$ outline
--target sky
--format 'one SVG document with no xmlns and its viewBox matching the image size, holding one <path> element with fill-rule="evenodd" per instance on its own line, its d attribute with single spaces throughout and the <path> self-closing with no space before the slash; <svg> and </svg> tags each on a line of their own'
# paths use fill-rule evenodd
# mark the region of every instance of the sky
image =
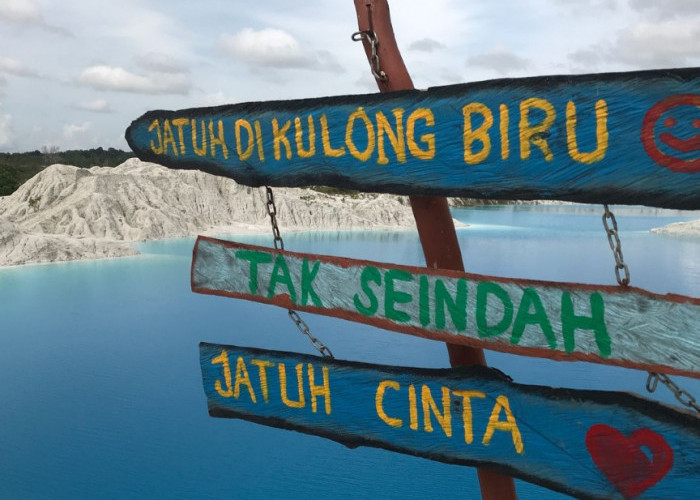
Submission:
<svg viewBox="0 0 700 500">
<path fill-rule="evenodd" d="M 360 43 L 350 40 L 357 24 L 353 0 L 194 0 L 0 0 L 0 152 L 17 152 L 56 148 L 60 150 L 108 147 L 129 150 L 123 135 L 130 122 L 149 110 L 199 107 L 246 102 L 378 92 Z M 417 88 L 513 77 L 700 66 L 700 0 L 390 0 L 392 23 L 402 56 Z"/>
</svg>

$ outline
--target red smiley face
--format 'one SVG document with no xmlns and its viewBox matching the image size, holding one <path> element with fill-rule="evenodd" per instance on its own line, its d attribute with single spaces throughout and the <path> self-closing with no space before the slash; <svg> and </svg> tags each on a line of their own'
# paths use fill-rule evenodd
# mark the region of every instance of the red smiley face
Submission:
<svg viewBox="0 0 700 500">
<path fill-rule="evenodd" d="M 687 173 L 693 173 L 700 172 L 700 94 L 679 94 L 664 99 L 652 107 L 647 113 L 644 119 L 641 134 L 641 139 L 646 152 L 656 163 L 673 171 Z"/>
</svg>

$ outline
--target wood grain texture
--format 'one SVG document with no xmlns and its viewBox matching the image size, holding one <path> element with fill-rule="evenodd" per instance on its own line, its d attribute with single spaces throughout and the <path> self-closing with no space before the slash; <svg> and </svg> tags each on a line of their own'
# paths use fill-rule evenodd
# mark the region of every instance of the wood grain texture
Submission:
<svg viewBox="0 0 700 500">
<path fill-rule="evenodd" d="M 174 111 L 151 111 L 134 121 L 126 131 L 126 139 L 139 158 L 175 168 L 198 169 L 232 178 L 245 185 L 295 186 L 322 185 L 396 194 L 455 196 L 494 199 L 548 199 L 595 203 L 634 204 L 681 209 L 700 209 L 700 133 L 695 125 L 700 117 L 700 68 L 689 68 L 623 73 L 507 79 L 409 91 L 288 101 L 257 102 Z"/>
<path fill-rule="evenodd" d="M 199 236 L 194 249 L 191 277 L 192 290 L 201 293 L 239 298 L 341 318 L 427 338 L 494 350 L 567 361 L 588 361 L 700 378 L 700 341 L 697 329 L 700 324 L 700 299 L 676 295 L 658 295 L 641 289 L 502 278 L 450 271 L 284 251 Z"/>
<path fill-rule="evenodd" d="M 372 446 L 443 462 L 485 468 L 519 478 L 584 499 L 666 499 L 693 498 L 700 484 L 700 422 L 696 416 L 628 393 L 560 389 L 511 383 L 501 372 L 483 367 L 464 367 L 442 370 L 407 368 L 349 362 L 292 353 L 200 343 L 200 361 L 210 416 L 236 418 L 320 436 L 351 446 Z"/>
</svg>

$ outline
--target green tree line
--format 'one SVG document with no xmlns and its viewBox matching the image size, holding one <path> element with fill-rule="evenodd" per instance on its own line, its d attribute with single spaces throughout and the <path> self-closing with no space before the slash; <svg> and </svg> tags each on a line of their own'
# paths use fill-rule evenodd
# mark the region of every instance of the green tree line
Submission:
<svg viewBox="0 0 700 500">
<path fill-rule="evenodd" d="M 111 148 L 105 149 L 101 147 L 87 150 L 72 150 L 60 151 L 54 147 L 49 148 L 45 147 L 41 151 L 37 150 L 23 153 L 0 153 L 0 196 L 5 196 L 11 194 L 27 180 L 35 175 L 49 165 L 57 163 L 61 163 L 83 168 L 88 168 L 94 166 L 114 167 L 133 157 L 134 153 Z"/>
</svg>

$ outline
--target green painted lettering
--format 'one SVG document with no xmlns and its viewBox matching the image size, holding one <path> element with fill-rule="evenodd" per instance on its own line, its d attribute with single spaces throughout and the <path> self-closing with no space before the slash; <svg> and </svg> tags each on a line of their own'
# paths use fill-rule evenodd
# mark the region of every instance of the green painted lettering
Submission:
<svg viewBox="0 0 700 500">
<path fill-rule="evenodd" d="M 393 269 L 387 271 L 384 276 L 385 282 L 385 314 L 386 318 L 399 322 L 406 322 L 410 320 L 410 316 L 406 312 L 395 309 L 394 305 L 397 303 L 411 303 L 412 297 L 409 293 L 397 291 L 394 286 L 394 281 L 400 281 L 409 282 L 413 280 L 413 276 L 407 271 Z"/>
<path fill-rule="evenodd" d="M 276 287 L 278 283 L 280 283 L 286 286 L 289 296 L 293 304 L 297 304 L 295 290 L 289 271 L 287 264 L 282 254 L 277 254 L 271 276 L 268 294 L 268 298 L 271 298 L 276 295 Z"/>
<path fill-rule="evenodd" d="M 238 250 L 235 255 L 237 259 L 245 260 L 249 262 L 249 289 L 251 294 L 256 294 L 258 289 L 258 264 L 266 264 L 272 262 L 272 258 L 270 254 L 264 252 L 252 250 Z"/>
<path fill-rule="evenodd" d="M 362 290 L 369 300 L 368 306 L 363 304 L 358 294 L 355 294 L 353 299 L 356 310 L 366 316 L 372 316 L 377 312 L 378 306 L 378 301 L 376 296 L 370 286 L 370 282 L 376 283 L 379 286 L 381 286 L 381 274 L 377 268 L 372 266 L 368 266 L 363 269 L 360 279 Z"/>
<path fill-rule="evenodd" d="M 556 349 L 557 343 L 551 324 L 542 303 L 540 298 L 535 289 L 528 287 L 524 291 L 513 325 L 512 334 L 510 342 L 513 344 L 518 344 L 527 325 L 531 324 L 535 324 L 539 325 L 551 349 Z M 530 312 L 531 307 L 534 307 L 534 311 Z"/>
<path fill-rule="evenodd" d="M 591 317 L 575 315 L 572 297 L 569 292 L 564 292 L 561 299 L 562 319 L 562 332 L 564 340 L 564 345 L 566 352 L 572 352 L 575 348 L 575 344 L 574 331 L 577 329 L 590 330 L 594 331 L 595 338 L 600 354 L 603 358 L 610 356 L 611 352 L 611 340 L 607 331 L 604 318 L 605 312 L 605 308 L 603 299 L 599 292 L 595 292 L 591 293 L 590 298 Z"/>
<path fill-rule="evenodd" d="M 320 261 L 315 261 L 312 268 L 310 270 L 308 261 L 305 257 L 303 260 L 301 282 L 301 291 L 302 293 L 301 304 L 306 306 L 309 298 L 313 304 L 318 307 L 323 307 L 322 302 L 313 288 L 313 282 L 320 268 Z"/>
<path fill-rule="evenodd" d="M 480 337 L 490 337 L 500 335 L 508 329 L 511 323 L 513 315 L 513 304 L 505 289 L 493 282 L 480 282 L 477 287 L 476 312 L 476 318 L 478 333 Z M 502 302 L 503 310 L 503 316 L 497 324 L 489 326 L 487 316 L 489 295 L 492 295 Z"/>
<path fill-rule="evenodd" d="M 445 306 L 447 306 L 452 321 L 457 331 L 464 331 L 466 328 L 467 315 L 466 314 L 467 288 L 467 281 L 463 279 L 457 279 L 457 288 L 455 298 L 453 299 L 444 284 L 443 280 L 437 279 L 435 283 L 435 323 L 437 328 L 444 329 L 445 325 Z"/>
<path fill-rule="evenodd" d="M 422 327 L 426 327 L 430 322 L 430 311 L 429 288 L 429 284 L 427 276 L 421 275 L 419 279 L 419 319 Z"/>
</svg>

